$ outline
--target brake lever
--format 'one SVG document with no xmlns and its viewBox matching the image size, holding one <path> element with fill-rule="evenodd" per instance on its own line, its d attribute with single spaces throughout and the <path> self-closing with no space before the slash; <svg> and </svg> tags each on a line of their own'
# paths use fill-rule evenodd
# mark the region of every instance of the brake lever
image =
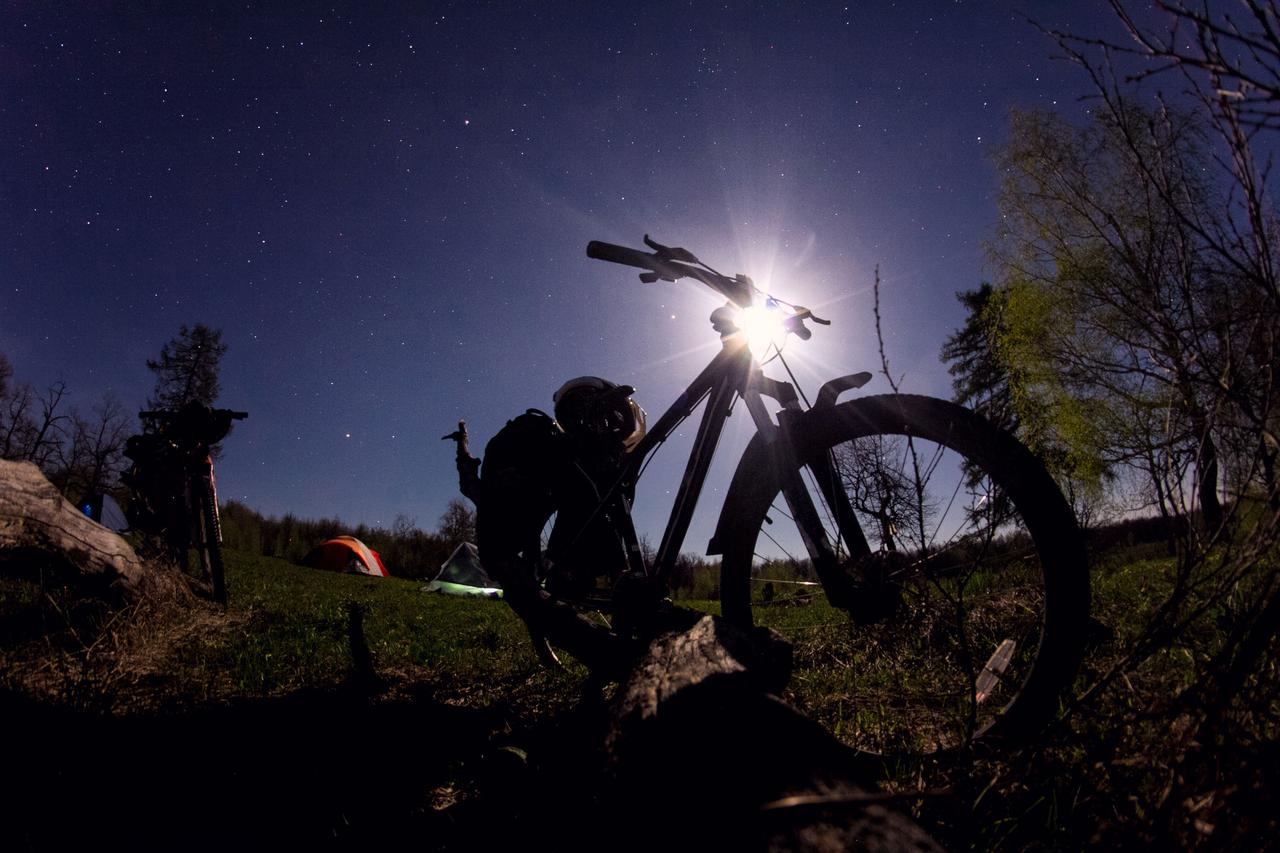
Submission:
<svg viewBox="0 0 1280 853">
<path fill-rule="evenodd" d="M 795 314 L 793 315 L 798 317 L 802 320 L 807 319 L 821 325 L 827 326 L 831 325 L 831 321 L 823 319 L 812 313 L 811 310 L 802 306 L 793 306 Z"/>
<path fill-rule="evenodd" d="M 783 322 L 783 326 L 789 333 L 794 334 L 802 340 L 809 340 L 813 334 L 804 324 L 804 315 L 796 314 L 786 318 Z"/>
<path fill-rule="evenodd" d="M 794 313 L 784 320 L 784 327 L 802 340 L 809 340 L 813 332 L 804 325 L 807 319 L 821 325 L 831 325 L 831 321 L 816 316 L 808 309 L 802 306 L 793 306 Z"/>
<path fill-rule="evenodd" d="M 660 259 L 664 260 L 675 261 L 692 264 L 697 264 L 701 263 L 694 254 L 683 248 L 665 246 L 653 240 L 646 234 L 643 239 L 645 244 L 656 252 Z"/>
</svg>

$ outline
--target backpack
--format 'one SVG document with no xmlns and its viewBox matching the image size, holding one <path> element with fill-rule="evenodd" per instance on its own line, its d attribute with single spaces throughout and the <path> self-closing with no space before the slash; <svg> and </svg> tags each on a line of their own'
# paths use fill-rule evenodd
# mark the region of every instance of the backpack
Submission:
<svg viewBox="0 0 1280 853">
<path fill-rule="evenodd" d="M 486 444 L 480 470 L 480 484 L 476 523 L 477 546 L 482 564 L 496 567 L 514 560 L 537 561 L 540 557 L 542 528 L 556 507 L 554 483 L 557 473 L 570 463 L 566 437 L 551 417 L 538 409 L 531 409 L 510 421 Z"/>
<path fill-rule="evenodd" d="M 508 422 L 486 445 L 481 465 L 476 520 L 477 547 L 482 565 L 497 575 L 505 588 L 511 585 L 526 585 L 540 581 L 543 570 L 542 533 L 553 511 L 559 513 L 548 542 L 548 554 L 564 572 L 573 574 L 576 587 L 585 587 L 596 575 L 613 570 L 615 562 L 625 566 L 625 552 L 605 513 L 593 513 L 600 498 L 597 485 L 575 455 L 575 443 L 548 414 L 534 408 Z"/>
</svg>

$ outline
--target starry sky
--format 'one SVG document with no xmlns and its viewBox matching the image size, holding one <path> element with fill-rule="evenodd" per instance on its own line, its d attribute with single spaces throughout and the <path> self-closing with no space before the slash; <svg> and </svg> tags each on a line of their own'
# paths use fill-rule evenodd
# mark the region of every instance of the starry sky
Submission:
<svg viewBox="0 0 1280 853">
<path fill-rule="evenodd" d="M 209 3 L 4 3 L 0 38 L 0 345 L 21 381 L 68 383 L 74 404 L 88 410 L 105 392 L 138 409 L 155 383 L 145 364 L 184 323 L 220 327 L 226 345 L 219 405 L 251 412 L 227 442 L 218 470 L 219 493 L 267 513 L 388 525 L 401 513 L 432 530 L 456 490 L 452 446 L 439 438 L 466 418 L 478 452 L 505 421 L 528 407 L 551 408 L 551 394 L 567 378 L 590 373 L 634 386 L 653 423 L 719 346 L 706 318 L 719 302 L 695 283 L 642 285 L 633 270 L 585 258 L 590 239 L 640 246 L 642 235 L 689 248 L 720 271 L 749 273 L 760 286 L 834 321 L 785 353 L 809 390 L 832 376 L 878 367 L 872 312 L 873 271 L 879 266 L 888 356 L 906 391 L 949 396 L 939 345 L 964 319 L 953 295 L 987 276 L 982 245 L 997 219 L 992 148 L 1005 139 L 1008 109 L 1040 105 L 1083 117 L 1088 83 L 1029 22 L 1122 38 L 1105 2 L 628 3 Z M 696 422 L 691 420 L 648 469 L 637 496 L 637 523 L 657 542 Z M 745 412 L 732 417 L 685 550 L 704 548 L 729 472 L 750 431 Z M 881 376 L 866 391 L 888 390 Z"/>
</svg>

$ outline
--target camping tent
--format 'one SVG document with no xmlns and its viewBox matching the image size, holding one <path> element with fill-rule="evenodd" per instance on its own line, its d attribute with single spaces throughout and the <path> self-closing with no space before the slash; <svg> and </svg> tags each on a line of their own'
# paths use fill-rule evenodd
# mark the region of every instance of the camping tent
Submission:
<svg viewBox="0 0 1280 853">
<path fill-rule="evenodd" d="M 116 500 L 109 495 L 94 491 L 85 495 L 80 502 L 80 509 L 84 514 L 108 529 L 117 532 L 128 530 L 129 525 L 124 512 Z"/>
<path fill-rule="evenodd" d="M 382 577 L 390 577 L 378 554 L 354 537 L 344 535 L 328 540 L 311 550 L 303 559 L 303 564 L 312 567 L 332 571 L 356 573 Z"/>
<path fill-rule="evenodd" d="M 432 581 L 422 589 L 429 592 L 438 592 L 453 595 L 499 598 L 503 595 L 499 584 L 489 577 L 480 563 L 476 546 L 470 543 L 461 543 L 442 566 L 440 571 Z"/>
</svg>

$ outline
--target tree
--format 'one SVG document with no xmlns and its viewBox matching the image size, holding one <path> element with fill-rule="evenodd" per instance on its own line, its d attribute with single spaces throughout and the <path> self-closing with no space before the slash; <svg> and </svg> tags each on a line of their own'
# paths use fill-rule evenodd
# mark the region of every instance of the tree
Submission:
<svg viewBox="0 0 1280 853">
<path fill-rule="evenodd" d="M 1098 97 L 1098 111 L 1128 129 L 1120 140 L 1137 170 L 1145 174 L 1161 205 L 1219 272 L 1222 286 L 1211 310 L 1193 319 L 1219 349 L 1210 412 L 1225 450 L 1246 455 L 1227 459 L 1225 469 L 1236 473 L 1236 486 L 1242 491 L 1259 482 L 1273 510 L 1280 510 L 1280 485 L 1276 471 L 1280 417 L 1280 370 L 1276 369 L 1280 336 L 1280 272 L 1277 268 L 1277 218 L 1269 196 L 1271 147 L 1261 137 L 1280 128 L 1280 2 L 1247 0 L 1231 7 L 1159 1 L 1155 4 L 1163 14 L 1163 27 L 1149 30 L 1139 25 L 1120 0 L 1110 0 L 1113 9 L 1131 39 L 1123 42 L 1052 32 L 1065 54 L 1087 72 Z M 1198 164 L 1200 177 L 1221 190 L 1209 208 L 1183 203 L 1182 186 L 1164 180 L 1162 151 L 1151 151 L 1148 141 L 1151 134 L 1142 123 L 1126 120 L 1134 113 L 1127 92 L 1133 82 L 1152 82 L 1171 78 L 1183 85 L 1179 100 L 1194 111 L 1204 129 L 1205 155 Z M 1156 98 L 1156 129 L 1174 114 L 1162 92 Z M 1131 63 L 1123 77 L 1116 69 L 1117 60 Z"/>
<path fill-rule="evenodd" d="M 1167 109 L 1153 112 L 1127 103 L 1122 113 L 1103 112 L 1088 126 L 1076 127 L 1048 111 L 1016 112 L 1010 141 L 996 158 L 1003 177 L 1000 194 L 1001 232 L 991 245 L 1004 301 L 996 349 L 1009 374 L 1010 394 L 1026 442 L 1046 457 L 1059 456 L 1058 467 L 1072 478 L 1096 484 L 1117 465 L 1143 469 L 1161 506 L 1177 497 L 1181 483 L 1169 474 L 1191 468 L 1195 497 L 1210 532 L 1219 529 L 1223 516 L 1219 494 L 1219 463 L 1224 424 L 1216 416 L 1227 341 L 1231 339 L 1242 284 L 1186 223 L 1210 221 L 1226 206 L 1219 187 L 1206 180 L 1201 166 L 1207 156 L 1203 125 L 1195 116 Z"/>
<path fill-rule="evenodd" d="M 463 542 L 475 542 L 475 513 L 467 504 L 458 499 L 452 499 L 440 519 L 438 534 L 445 543 L 450 552 Z"/>
<path fill-rule="evenodd" d="M 47 473 L 57 460 L 67 432 L 67 423 L 71 417 L 64 409 L 63 404 L 68 393 L 66 383 L 59 381 L 47 388 L 41 396 L 29 382 L 20 382 L 10 389 L 5 387 L 0 395 L 0 458 L 33 462 Z M 7 386 L 8 375 L 3 374 L 6 363 L 0 365 L 0 384 Z"/>
<path fill-rule="evenodd" d="M 156 376 L 156 385 L 147 405 L 152 409 L 176 409 L 193 400 L 212 406 L 220 392 L 219 369 L 221 359 L 227 350 L 227 345 L 222 343 L 222 332 L 197 323 L 194 327 L 181 326 L 178 335 L 165 344 L 158 360 L 147 360 L 147 366 Z"/>
<path fill-rule="evenodd" d="M 35 463 L 43 469 L 47 469 L 54 463 L 60 450 L 67 431 L 66 424 L 72 416 L 62 410 L 62 402 L 69 392 L 65 382 L 59 381 L 49 387 L 39 401 L 40 411 L 33 423 L 34 430 L 26 456 L 27 460 Z"/>
<path fill-rule="evenodd" d="M 123 466 L 123 448 L 128 426 L 123 406 L 107 394 L 87 415 L 65 405 L 70 394 L 65 382 L 55 382 L 41 396 L 29 382 L 10 383 L 14 372 L 6 357 L 0 352 L 0 458 L 33 462 L 71 500 L 78 501 L 88 492 L 107 492 L 117 487 L 119 474 Z"/>
<path fill-rule="evenodd" d="M 0 402 L 0 458 L 15 460 L 25 459 L 35 428 L 28 412 L 34 401 L 35 395 L 34 388 L 26 382 L 17 384 Z"/>
<path fill-rule="evenodd" d="M 0 352 L 0 402 L 5 401 L 9 394 L 9 384 L 13 375 L 13 369 L 10 362 L 3 352 Z"/>
<path fill-rule="evenodd" d="M 923 549 L 928 543 L 927 528 L 937 509 L 927 497 L 927 482 L 919 482 L 913 473 L 919 469 L 909 461 L 916 451 L 904 438 L 887 436 L 870 436 L 841 445 L 836 451 L 834 461 L 836 469 L 853 509 L 862 516 L 873 521 L 876 532 L 884 551 L 897 551 L 900 543 L 910 549 Z"/>
<path fill-rule="evenodd" d="M 115 488 L 125 464 L 124 447 L 131 428 L 131 420 L 122 404 L 107 394 L 87 417 L 72 409 L 67 439 L 60 447 L 58 470 L 55 478 L 64 494 L 77 501 L 87 494 L 108 492 Z"/>
<path fill-rule="evenodd" d="M 1079 397 L 1094 393 L 1100 401 L 1122 404 L 1106 410 L 1109 433 L 1152 473 L 1152 487 L 1176 503 L 1189 481 L 1209 520 L 1217 479 L 1242 498 L 1220 508 L 1229 521 L 1206 539 L 1183 538 L 1163 598 L 1121 656 L 1075 702 L 1084 709 L 1133 672 L 1155 655 L 1175 647 L 1195 668 L 1175 697 L 1160 697 L 1172 732 L 1165 786 L 1153 814 L 1190 823 L 1191 813 L 1174 804 L 1206 803 L 1203 768 L 1212 753 L 1247 757 L 1230 765 L 1235 779 L 1255 772 L 1241 744 L 1260 743 L 1272 734 L 1279 672 L 1272 664 L 1280 630 L 1280 568 L 1273 557 L 1280 528 L 1280 490 L 1276 467 L 1280 413 L 1280 223 L 1270 197 L 1270 133 L 1280 128 L 1280 1 L 1255 0 L 1218 4 L 1157 1 L 1161 28 L 1146 31 L 1118 0 L 1110 3 L 1131 39 L 1124 42 L 1053 32 L 1059 46 L 1093 83 L 1099 160 L 1073 131 L 1067 158 L 1028 160 L 1014 171 L 1027 191 L 1010 230 L 1025 236 L 1051 237 L 1075 250 L 1055 256 L 1002 252 L 1008 283 L 1067 309 L 1053 318 L 1050 346 L 1027 351 L 1063 353 L 1080 371 L 1064 375 L 1059 386 Z M 1169 80 L 1184 87 L 1171 101 L 1160 92 L 1145 108 L 1135 104 L 1136 83 Z M 1213 814 L 1193 806 L 1196 826 L 1248 823 L 1226 800 Z M 1043 196 L 1058 204 L 1059 216 L 1040 220 Z M 1073 287 L 1053 290 L 1050 268 Z M 1115 182 L 1094 179 L 1105 165 Z M 1221 631 L 1202 630 L 1212 619 Z"/>
<path fill-rule="evenodd" d="M 1016 432 L 1017 420 L 1010 383 L 1009 370 L 997 354 L 997 344 L 1002 331 L 1002 315 L 1006 294 L 984 281 L 977 290 L 958 292 L 955 297 L 967 311 L 965 325 L 946 339 L 941 350 L 940 359 L 948 364 L 948 371 L 952 378 L 953 400 L 981 414 L 993 423 L 1011 432 Z"/>
</svg>

